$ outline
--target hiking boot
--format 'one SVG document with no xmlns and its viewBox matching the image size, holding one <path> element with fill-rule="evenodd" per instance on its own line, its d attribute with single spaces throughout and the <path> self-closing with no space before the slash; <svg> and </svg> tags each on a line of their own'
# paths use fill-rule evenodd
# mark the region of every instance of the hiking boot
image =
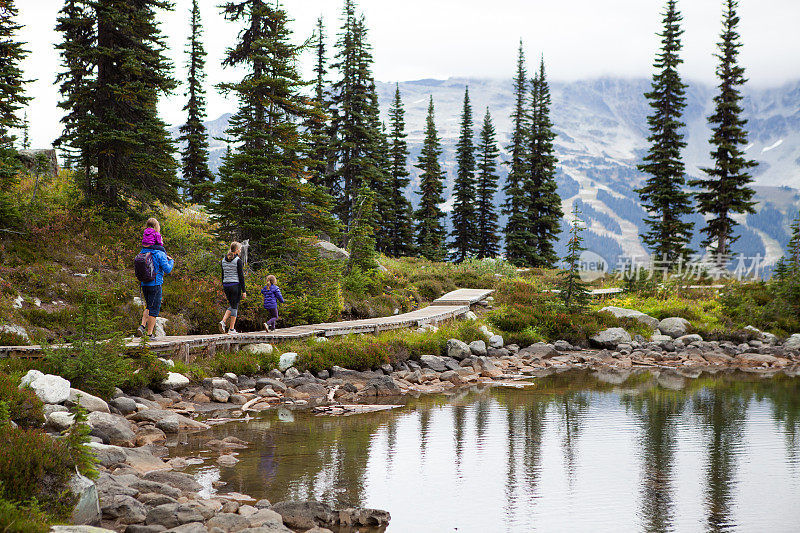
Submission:
<svg viewBox="0 0 800 533">
<path fill-rule="evenodd" d="M 221 321 L 218 323 L 221 333 L 226 333 L 226 326 L 224 321 Z"/>
<path fill-rule="evenodd" d="M 146 328 L 142 325 L 140 325 L 137 329 L 135 333 L 135 336 L 138 337 L 144 337 L 146 333 Z"/>
<path fill-rule="evenodd" d="M 266 332 L 270 331 L 270 327 L 269 326 L 265 321 L 264 326 Z"/>
<path fill-rule="evenodd" d="M 239 333 L 234 329 L 229 329 L 227 333 L 231 335 Z"/>
</svg>

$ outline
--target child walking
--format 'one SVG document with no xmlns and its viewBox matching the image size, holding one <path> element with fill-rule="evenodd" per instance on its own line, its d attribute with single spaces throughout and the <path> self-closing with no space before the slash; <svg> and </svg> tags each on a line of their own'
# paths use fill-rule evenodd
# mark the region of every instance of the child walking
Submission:
<svg viewBox="0 0 800 533">
<path fill-rule="evenodd" d="M 278 317 L 278 302 L 283 303 L 284 301 L 280 289 L 277 285 L 277 281 L 275 275 L 269 275 L 267 278 L 267 285 L 262 288 L 261 292 L 264 297 L 264 307 L 269 316 L 264 328 L 268 331 L 274 331 Z"/>
</svg>

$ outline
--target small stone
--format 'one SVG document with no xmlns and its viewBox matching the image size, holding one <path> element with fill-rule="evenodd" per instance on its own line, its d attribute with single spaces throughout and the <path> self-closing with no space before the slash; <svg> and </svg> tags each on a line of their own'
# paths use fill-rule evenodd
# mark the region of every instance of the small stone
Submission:
<svg viewBox="0 0 800 533">
<path fill-rule="evenodd" d="M 231 395 L 226 391 L 222 389 L 213 389 L 211 396 L 212 400 L 219 403 L 227 403 Z"/>
<path fill-rule="evenodd" d="M 453 358 L 457 360 L 462 360 L 468 356 L 472 355 L 470 348 L 466 343 L 457 339 L 448 339 L 446 346 L 446 352 L 447 356 Z"/>
<path fill-rule="evenodd" d="M 223 379 L 225 379 L 231 383 L 235 385 L 238 383 L 238 376 L 233 373 L 229 372 L 222 375 Z"/>
<path fill-rule="evenodd" d="M 294 367 L 290 367 L 292 368 L 288 368 L 285 372 L 285 379 L 292 379 L 297 377 L 301 375 L 299 371 L 299 370 Z"/>
</svg>

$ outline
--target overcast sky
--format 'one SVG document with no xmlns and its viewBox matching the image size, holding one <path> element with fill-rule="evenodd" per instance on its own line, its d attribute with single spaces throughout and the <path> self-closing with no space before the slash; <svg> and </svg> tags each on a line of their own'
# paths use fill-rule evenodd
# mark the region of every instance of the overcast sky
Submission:
<svg viewBox="0 0 800 533">
<path fill-rule="evenodd" d="M 649 76 L 658 41 L 664 0 L 360 0 L 357 5 L 365 14 L 375 58 L 374 73 L 377 80 L 386 81 L 457 77 L 501 78 L 513 76 L 518 42 L 522 37 L 529 60 L 543 53 L 552 79 L 569 80 L 602 76 Z M 800 78 L 800 30 L 800 0 L 740 0 L 741 61 L 753 86 L 775 86 Z M 53 78 L 60 69 L 58 53 L 53 49 L 60 36 L 53 30 L 62 0 L 18 0 L 22 37 L 31 53 L 24 63 L 26 76 L 37 80 L 28 86 L 29 95 L 35 97 L 28 110 L 33 146 L 46 148 L 60 132 L 57 88 Z M 679 0 L 684 19 L 684 77 L 694 80 L 713 82 L 715 62 L 713 55 L 721 26 L 722 0 Z M 238 27 L 222 19 L 217 6 L 223 0 L 200 0 L 205 32 L 209 93 L 208 116 L 214 118 L 236 108 L 234 103 L 215 93 L 212 85 L 235 78 L 236 73 L 219 66 L 226 47 L 234 41 Z M 338 29 L 342 0 L 283 0 L 283 5 L 294 20 L 292 28 L 298 41 L 311 36 L 318 16 L 325 18 L 330 46 Z M 191 0 L 174 0 L 175 11 L 160 14 L 178 80 L 185 80 L 185 49 Z M 183 86 L 176 95 L 161 103 L 162 116 L 173 125 L 182 122 Z M 310 57 L 303 62 L 304 71 L 310 77 Z"/>
</svg>

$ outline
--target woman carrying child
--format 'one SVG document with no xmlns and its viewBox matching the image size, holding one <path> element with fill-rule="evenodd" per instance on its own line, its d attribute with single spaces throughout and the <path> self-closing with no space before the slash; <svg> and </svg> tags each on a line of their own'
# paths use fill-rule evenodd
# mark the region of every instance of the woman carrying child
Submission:
<svg viewBox="0 0 800 533">
<path fill-rule="evenodd" d="M 278 302 L 283 303 L 284 301 L 280 289 L 277 285 L 277 281 L 275 275 L 269 275 L 267 278 L 267 285 L 262 288 L 261 292 L 264 298 L 264 307 L 267 312 L 269 317 L 265 325 L 265 329 L 268 331 L 274 331 L 278 317 Z"/>
<path fill-rule="evenodd" d="M 235 325 L 238 313 L 238 307 L 242 299 L 246 298 L 246 292 L 243 267 L 242 261 L 240 255 L 242 248 L 240 242 L 233 241 L 228 252 L 221 261 L 222 279 L 223 288 L 229 304 L 228 308 L 225 312 L 219 326 L 222 333 L 226 333 L 226 322 L 230 319 L 230 327 L 227 331 L 230 334 L 236 334 Z"/>
</svg>

